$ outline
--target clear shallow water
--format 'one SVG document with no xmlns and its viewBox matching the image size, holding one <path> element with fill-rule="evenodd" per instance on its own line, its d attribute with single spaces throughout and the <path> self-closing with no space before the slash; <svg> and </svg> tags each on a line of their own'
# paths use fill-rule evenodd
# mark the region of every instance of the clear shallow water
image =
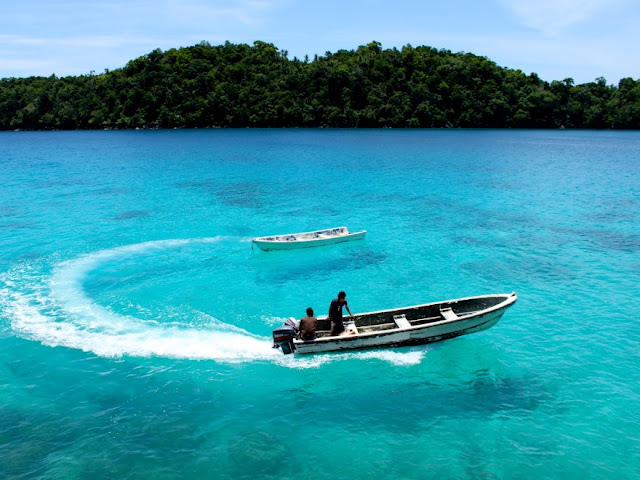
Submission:
<svg viewBox="0 0 640 480">
<path fill-rule="evenodd" d="M 640 468 L 640 363 L 637 303 L 640 268 L 640 134 L 633 132 L 514 131 L 218 130 L 202 131 L 0 133 L 0 478 L 417 478 L 636 478 Z M 270 331 L 288 316 L 301 316 L 310 304 L 322 315 L 339 290 L 345 290 L 354 313 L 471 295 L 517 291 L 519 302 L 489 331 L 425 347 L 294 358 L 271 349 Z M 339 226 L 369 230 L 365 241 L 286 253 L 251 250 L 250 237 Z"/>
</svg>

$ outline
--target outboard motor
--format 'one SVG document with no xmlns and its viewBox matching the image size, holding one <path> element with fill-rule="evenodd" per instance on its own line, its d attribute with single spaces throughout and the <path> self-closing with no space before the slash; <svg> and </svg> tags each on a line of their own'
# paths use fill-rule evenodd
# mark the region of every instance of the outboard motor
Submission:
<svg viewBox="0 0 640 480">
<path fill-rule="evenodd" d="M 280 347 L 285 355 L 292 353 L 296 349 L 293 345 L 293 339 L 297 337 L 298 331 L 295 320 L 287 320 L 283 326 L 273 329 L 273 347 Z"/>
</svg>

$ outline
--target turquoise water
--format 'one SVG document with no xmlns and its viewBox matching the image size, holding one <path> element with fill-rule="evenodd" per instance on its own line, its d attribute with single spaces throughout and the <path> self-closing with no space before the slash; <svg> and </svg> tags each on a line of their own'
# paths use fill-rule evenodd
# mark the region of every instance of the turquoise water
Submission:
<svg viewBox="0 0 640 480">
<path fill-rule="evenodd" d="M 252 130 L 0 133 L 0 479 L 205 478 L 217 479 L 637 478 L 640 471 L 640 362 L 637 303 L 640 268 L 640 134 L 636 132 L 550 131 Z M 339 290 L 345 290 L 353 313 L 467 296 L 516 291 L 520 300 L 488 331 L 416 348 L 296 357 L 271 349 L 271 330 L 289 316 L 301 317 L 308 305 L 323 315 Z M 364 241 L 289 252 L 262 252 L 251 248 L 250 237 L 342 226 L 369 231 Z"/>
</svg>

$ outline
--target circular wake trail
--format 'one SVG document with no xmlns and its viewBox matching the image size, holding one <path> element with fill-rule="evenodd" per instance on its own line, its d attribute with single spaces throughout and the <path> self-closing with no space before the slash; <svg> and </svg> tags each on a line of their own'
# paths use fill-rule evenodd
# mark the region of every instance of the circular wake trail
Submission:
<svg viewBox="0 0 640 480">
<path fill-rule="evenodd" d="M 0 305 L 5 316 L 9 318 L 12 330 L 46 345 L 74 348 L 108 357 L 131 356 L 158 356 L 174 358 L 203 359 L 232 362 L 272 359 L 279 353 L 272 350 L 270 341 L 230 325 L 214 321 L 211 328 L 193 328 L 152 324 L 131 316 L 121 315 L 88 299 L 82 285 L 83 281 L 92 270 L 105 263 L 156 250 L 164 250 L 196 243 L 216 243 L 220 238 L 166 240 L 147 242 L 98 251 L 58 264 L 49 279 L 31 266 L 23 266 L 6 273 L 0 279 L 5 284 L 0 290 Z"/>
<path fill-rule="evenodd" d="M 138 255 L 200 243 L 217 243 L 220 237 L 193 239 L 180 239 L 153 241 L 102 250 L 57 264 L 49 277 L 33 266 L 24 265 L 0 275 L 0 312 L 9 319 L 13 331 L 25 337 L 53 347 L 60 346 L 77 349 L 105 357 L 135 356 L 140 357 L 157 356 L 171 358 L 209 360 L 228 363 L 268 361 L 295 368 L 312 368 L 340 358 L 378 359 L 398 365 L 419 364 L 425 352 L 398 353 L 386 351 L 332 355 L 320 355 L 302 358 L 283 355 L 280 350 L 273 349 L 271 340 L 207 316 L 199 311 L 193 314 L 206 316 L 207 328 L 169 325 L 147 321 L 128 315 L 121 315 L 89 298 L 83 287 L 83 283 L 89 273 L 103 264 Z"/>
</svg>

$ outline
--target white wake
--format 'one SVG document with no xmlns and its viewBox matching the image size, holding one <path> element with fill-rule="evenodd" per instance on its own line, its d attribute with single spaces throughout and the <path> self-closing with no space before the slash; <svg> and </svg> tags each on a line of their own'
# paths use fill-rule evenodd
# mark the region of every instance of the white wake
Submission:
<svg viewBox="0 0 640 480">
<path fill-rule="evenodd" d="M 60 346 L 77 349 L 105 357 L 120 357 L 124 356 L 145 357 L 157 356 L 170 358 L 208 360 L 230 363 L 268 361 L 295 368 L 316 367 L 326 362 L 349 358 L 366 359 L 374 358 L 400 365 L 412 365 L 420 362 L 424 354 L 420 352 L 398 353 L 385 351 L 299 358 L 292 355 L 284 356 L 280 350 L 273 349 L 271 339 L 253 334 L 245 330 L 209 317 L 206 327 L 177 326 L 145 321 L 132 316 L 119 314 L 97 303 L 87 296 L 82 284 L 89 273 L 104 263 L 146 253 L 153 250 L 165 250 L 196 243 L 217 243 L 220 237 L 153 241 L 102 250 L 56 264 L 51 275 L 45 275 L 36 266 L 22 265 L 0 275 L 0 312 L 9 319 L 13 332 L 52 347 Z"/>
</svg>

